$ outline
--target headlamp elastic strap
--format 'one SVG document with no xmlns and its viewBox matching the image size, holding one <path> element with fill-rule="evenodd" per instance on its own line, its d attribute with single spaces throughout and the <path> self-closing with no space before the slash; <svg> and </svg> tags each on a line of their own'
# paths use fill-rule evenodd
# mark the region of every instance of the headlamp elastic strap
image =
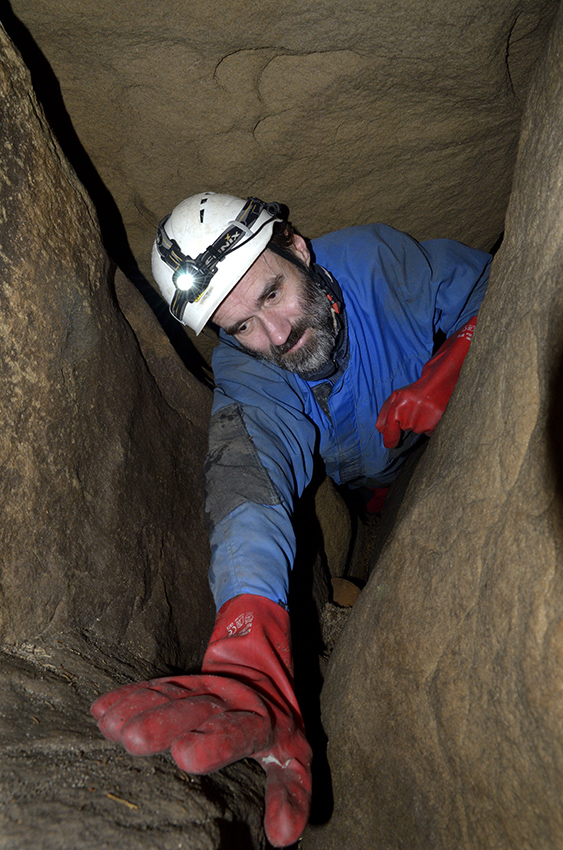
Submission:
<svg viewBox="0 0 563 850">
<path fill-rule="evenodd" d="M 239 247 L 244 236 L 244 244 L 257 235 L 264 225 L 280 214 L 281 208 L 278 203 L 266 203 L 254 197 L 249 197 L 236 219 L 230 222 L 228 226 L 215 241 L 194 259 L 182 252 L 177 242 L 166 234 L 165 226 L 170 216 L 163 217 L 158 226 L 156 244 L 160 257 L 173 271 L 172 279 L 176 292 L 170 304 L 170 312 L 181 322 L 187 304 L 197 302 L 207 289 L 217 269 L 218 263 L 229 253 Z M 264 210 L 270 216 L 257 231 L 252 231 L 252 227 Z M 178 282 L 182 276 L 187 274 L 191 277 L 190 286 L 185 289 L 180 288 Z"/>
</svg>

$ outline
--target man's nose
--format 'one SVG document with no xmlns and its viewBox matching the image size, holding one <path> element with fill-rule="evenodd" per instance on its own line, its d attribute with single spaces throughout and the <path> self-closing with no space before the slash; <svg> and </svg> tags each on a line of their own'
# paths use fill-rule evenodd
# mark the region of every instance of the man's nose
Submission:
<svg viewBox="0 0 563 850">
<path fill-rule="evenodd" d="M 284 344 L 288 338 L 292 328 L 289 320 L 282 315 L 278 314 L 271 310 L 268 315 L 262 318 L 263 326 L 271 344 L 275 346 L 279 346 Z"/>
</svg>

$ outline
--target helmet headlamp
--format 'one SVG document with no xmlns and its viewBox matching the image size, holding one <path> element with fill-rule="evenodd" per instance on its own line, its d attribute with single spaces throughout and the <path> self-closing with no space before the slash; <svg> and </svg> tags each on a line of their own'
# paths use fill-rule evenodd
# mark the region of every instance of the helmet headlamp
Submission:
<svg viewBox="0 0 563 850">
<path fill-rule="evenodd" d="M 188 268 L 182 268 L 182 267 L 173 273 L 173 282 L 176 288 L 180 290 L 189 290 L 196 284 L 197 270 L 194 274 L 194 271 Z"/>
<path fill-rule="evenodd" d="M 175 318 L 181 322 L 187 305 L 197 302 L 202 298 L 212 281 L 219 263 L 226 255 L 255 237 L 265 225 L 280 216 L 281 206 L 275 203 L 266 203 L 256 198 L 249 197 L 235 220 L 229 222 L 227 227 L 214 242 L 194 259 L 184 254 L 175 240 L 170 238 L 164 228 L 171 215 L 167 215 L 159 224 L 156 239 L 156 247 L 161 258 L 173 271 L 172 282 L 176 290 L 170 304 L 170 311 Z M 264 210 L 269 217 L 255 231 L 251 229 Z"/>
</svg>

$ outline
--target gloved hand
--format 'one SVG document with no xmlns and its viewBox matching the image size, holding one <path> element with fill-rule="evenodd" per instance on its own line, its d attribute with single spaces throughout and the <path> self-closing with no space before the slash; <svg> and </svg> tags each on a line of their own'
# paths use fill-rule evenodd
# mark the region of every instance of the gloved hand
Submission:
<svg viewBox="0 0 563 850">
<path fill-rule="evenodd" d="M 385 448 L 395 448 L 400 440 L 402 431 L 410 430 L 420 434 L 431 435 L 443 414 L 457 382 L 463 362 L 468 350 L 477 320 L 476 315 L 462 328 L 447 339 L 434 356 L 424 366 L 419 380 L 392 393 L 382 406 L 376 422 L 376 428 L 383 436 L 383 440 Z"/>
<path fill-rule="evenodd" d="M 192 775 L 209 773 L 245 757 L 255 758 L 266 770 L 265 830 L 270 844 L 283 848 L 297 841 L 307 824 L 311 794 L 311 750 L 305 737 L 303 722 L 293 690 L 289 616 L 283 608 L 265 597 L 243 594 L 228 601 L 220 609 L 202 667 L 202 674 L 173 676 L 123 686 L 97 699 L 90 708 L 102 732 L 109 740 L 121 742 L 132 755 L 148 755 L 169 749 L 179 767 Z"/>
</svg>

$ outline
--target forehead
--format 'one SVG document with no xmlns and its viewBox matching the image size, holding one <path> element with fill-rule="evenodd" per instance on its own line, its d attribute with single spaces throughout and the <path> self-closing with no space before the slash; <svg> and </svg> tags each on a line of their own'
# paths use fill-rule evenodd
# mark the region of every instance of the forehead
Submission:
<svg viewBox="0 0 563 850">
<path fill-rule="evenodd" d="M 286 272 L 285 265 L 292 266 L 269 250 L 265 250 L 257 259 L 217 309 L 211 320 L 222 327 L 228 327 L 249 316 L 256 307 L 257 303 L 265 288 L 269 284 L 279 275 Z"/>
</svg>

